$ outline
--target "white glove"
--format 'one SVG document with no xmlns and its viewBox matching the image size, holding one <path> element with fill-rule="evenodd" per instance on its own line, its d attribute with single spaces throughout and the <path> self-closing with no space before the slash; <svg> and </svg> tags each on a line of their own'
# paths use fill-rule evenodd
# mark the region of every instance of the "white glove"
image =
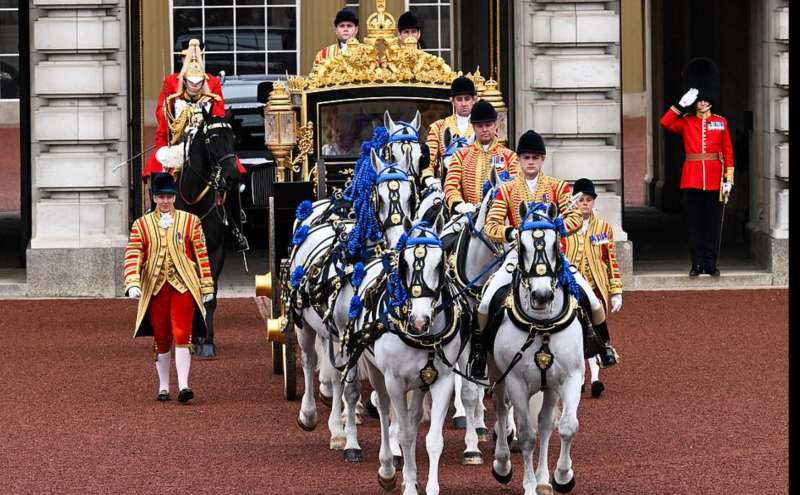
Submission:
<svg viewBox="0 0 800 495">
<path fill-rule="evenodd" d="M 246 188 L 246 184 L 244 183 L 240 183 L 239 188 L 239 192 L 242 193 L 244 192 Z"/>
<path fill-rule="evenodd" d="M 442 189 L 440 180 L 435 177 L 431 176 L 425 178 L 424 183 L 425 187 L 428 188 L 432 188 L 433 190 L 440 191 L 441 193 Z"/>
<path fill-rule="evenodd" d="M 574 209 L 577 205 L 583 194 L 582 192 L 577 192 L 571 197 L 570 202 L 568 205 L 567 209 L 570 210 Z"/>
<path fill-rule="evenodd" d="M 453 209 L 458 213 L 463 214 L 467 214 L 472 213 L 476 211 L 476 206 L 470 203 L 463 202 L 456 205 Z"/>
<path fill-rule="evenodd" d="M 620 294 L 616 294 L 611 297 L 611 311 L 613 312 L 617 312 L 621 309 L 622 305 L 622 295 Z"/>
<path fill-rule="evenodd" d="M 212 292 L 211 294 L 207 294 L 203 296 L 202 297 L 202 301 L 204 304 L 209 302 L 213 300 L 214 299 L 214 295 Z"/>
<path fill-rule="evenodd" d="M 179 170 L 182 168 L 185 155 L 185 145 L 182 143 L 170 146 L 161 146 L 156 152 L 156 160 L 161 163 L 164 169 L 172 169 Z"/>
<path fill-rule="evenodd" d="M 696 100 L 699 92 L 696 88 L 690 88 L 681 98 L 679 101 L 679 105 L 684 108 L 688 107 L 693 104 Z"/>
<path fill-rule="evenodd" d="M 127 296 L 132 299 L 140 299 L 141 295 L 142 295 L 141 290 L 137 287 L 132 287 L 127 291 Z"/>
<path fill-rule="evenodd" d="M 730 195 L 730 194 L 732 190 L 733 184 L 729 182 L 725 182 L 723 183 L 722 184 L 722 191 L 723 195 Z"/>
</svg>

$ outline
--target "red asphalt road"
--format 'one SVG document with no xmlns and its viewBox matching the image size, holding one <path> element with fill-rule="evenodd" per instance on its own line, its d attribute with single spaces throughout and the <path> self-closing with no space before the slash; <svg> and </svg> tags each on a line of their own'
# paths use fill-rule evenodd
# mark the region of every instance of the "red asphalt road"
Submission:
<svg viewBox="0 0 800 495">
<path fill-rule="evenodd" d="M 130 339 L 136 304 L 127 300 L 0 300 L 4 392 L 0 416 L 0 481 L 3 493 L 187 493 L 381 494 L 377 481 L 378 422 L 368 418 L 359 431 L 366 462 L 346 465 L 338 452 L 328 451 L 327 408 L 318 403 L 322 416 L 318 429 L 306 434 L 294 423 L 300 403 L 282 399 L 281 378 L 270 373 L 270 353 L 254 302 L 249 299 L 220 301 L 217 324 L 221 357 L 211 361 L 193 360 L 191 382 L 198 399 L 188 405 L 155 402 L 156 380 L 149 339 Z M 584 394 L 579 410 L 580 428 L 573 450 L 577 494 L 686 494 L 788 493 L 788 290 L 626 293 L 624 309 L 610 321 L 613 340 L 623 359 L 620 365 L 601 374 L 607 390 L 599 400 Z M 487 463 L 477 467 L 461 466 L 462 432 L 447 426 L 440 472 L 441 494 L 522 493 L 520 455 L 514 453 L 514 480 L 503 488 L 489 474 L 490 446 L 482 444 Z M 422 424 L 417 453 L 421 493 L 428 474 Z M 551 443 L 551 470 L 560 444 L 555 433 Z"/>
</svg>

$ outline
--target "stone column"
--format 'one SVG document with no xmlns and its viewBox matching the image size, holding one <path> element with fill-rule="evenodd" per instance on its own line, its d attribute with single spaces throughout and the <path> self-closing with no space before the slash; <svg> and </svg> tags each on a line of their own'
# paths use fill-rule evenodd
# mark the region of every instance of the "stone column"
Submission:
<svg viewBox="0 0 800 495">
<path fill-rule="evenodd" d="M 112 172 L 113 166 L 127 157 L 126 71 L 125 32 L 126 1 L 119 0 L 31 0 L 31 84 L 32 236 L 27 254 L 29 294 L 47 296 L 115 296 L 120 290 L 122 248 L 125 244 L 128 231 L 128 191 L 127 166 Z"/>
<path fill-rule="evenodd" d="M 751 69 L 755 115 L 751 205 L 751 220 L 747 226 L 753 234 L 753 253 L 772 274 L 776 285 L 788 285 L 789 189 L 789 2 L 785 0 L 765 0 L 753 3 L 753 39 L 751 43 L 753 62 Z"/>
<path fill-rule="evenodd" d="M 618 255 L 624 279 L 632 276 L 632 248 L 621 225 L 622 216 L 621 111 L 620 31 L 619 1 L 603 2 L 544 0 L 516 0 L 514 26 L 515 31 L 516 127 L 518 134 L 533 128 L 545 138 L 548 153 L 544 166 L 545 173 L 571 182 L 582 177 L 592 178 L 598 191 L 597 207 L 599 212 L 613 227 L 618 244 Z"/>
</svg>

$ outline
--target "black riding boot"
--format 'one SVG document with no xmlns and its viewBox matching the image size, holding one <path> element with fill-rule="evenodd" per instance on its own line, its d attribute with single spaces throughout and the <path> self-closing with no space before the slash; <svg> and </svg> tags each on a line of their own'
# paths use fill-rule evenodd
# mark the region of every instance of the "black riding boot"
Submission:
<svg viewBox="0 0 800 495">
<path fill-rule="evenodd" d="M 483 331 L 488 321 L 488 316 L 476 311 L 477 318 L 473 326 L 470 346 L 469 367 L 471 377 L 477 379 L 486 379 L 486 350 L 483 341 Z"/>
<path fill-rule="evenodd" d="M 617 363 L 619 357 L 616 351 L 610 343 L 610 338 L 606 321 L 594 327 L 603 342 L 603 349 L 599 354 L 601 367 L 605 368 L 613 366 Z"/>
</svg>

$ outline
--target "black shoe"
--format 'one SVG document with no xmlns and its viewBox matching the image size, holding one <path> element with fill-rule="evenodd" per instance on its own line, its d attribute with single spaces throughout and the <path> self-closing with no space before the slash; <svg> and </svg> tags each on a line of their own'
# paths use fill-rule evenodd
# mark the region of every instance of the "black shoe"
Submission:
<svg viewBox="0 0 800 495">
<path fill-rule="evenodd" d="M 689 272 L 689 276 L 691 277 L 695 277 L 701 274 L 703 270 L 698 266 L 697 265 L 693 265 L 690 270 Z"/>
<path fill-rule="evenodd" d="M 178 396 L 178 401 L 181 403 L 186 403 L 193 399 L 194 397 L 193 391 L 189 388 L 185 388 L 185 389 L 180 390 Z"/>
<path fill-rule="evenodd" d="M 709 267 L 706 267 L 703 272 L 713 277 L 719 277 L 720 275 L 720 271 L 715 267 L 717 266 L 713 266 Z"/>
<path fill-rule="evenodd" d="M 607 343 L 603 351 L 599 355 L 600 361 L 600 365 L 602 368 L 606 368 L 614 366 L 618 361 L 618 355 L 615 349 L 611 345 Z"/>
<path fill-rule="evenodd" d="M 171 400 L 169 392 L 166 390 L 160 390 L 157 396 L 156 400 L 159 401 L 169 401 Z"/>
</svg>

